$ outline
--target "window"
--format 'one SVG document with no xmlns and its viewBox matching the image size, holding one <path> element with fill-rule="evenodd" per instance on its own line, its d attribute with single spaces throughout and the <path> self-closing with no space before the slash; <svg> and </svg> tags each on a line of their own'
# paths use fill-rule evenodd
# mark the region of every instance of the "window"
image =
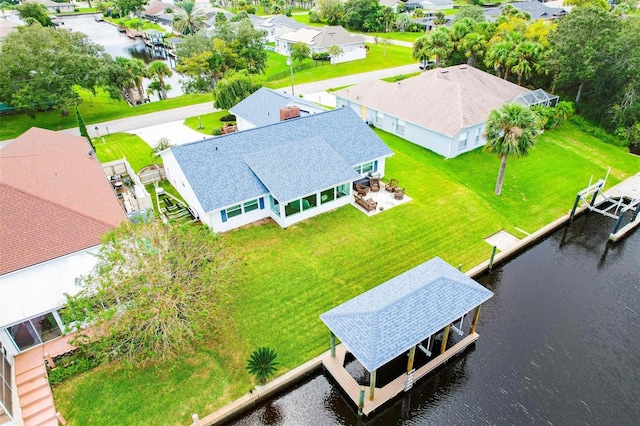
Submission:
<svg viewBox="0 0 640 426">
<path fill-rule="evenodd" d="M 300 212 L 301 210 L 301 204 L 300 200 L 296 200 L 289 203 L 285 206 L 285 216 L 291 216 Z"/>
<path fill-rule="evenodd" d="M 245 203 L 244 203 L 243 207 L 244 209 L 244 213 L 247 213 L 251 211 L 255 210 L 259 208 L 258 201 L 257 199 L 249 201 Z"/>
<path fill-rule="evenodd" d="M 349 195 L 350 191 L 350 188 L 348 182 L 337 187 L 336 188 L 336 199 L 345 196 Z"/>
<path fill-rule="evenodd" d="M 397 121 L 397 125 L 396 132 L 401 135 L 403 135 L 405 131 L 405 121 L 403 120 L 398 119 Z"/>
<path fill-rule="evenodd" d="M 226 209 L 227 215 L 227 216 L 229 219 L 236 216 L 241 215 L 242 213 L 241 205 L 236 205 Z"/>
<path fill-rule="evenodd" d="M 18 324 L 8 327 L 7 330 L 18 348 L 22 351 L 31 347 L 53 339 L 62 335 L 62 333 L 53 313 L 48 313 L 28 320 Z"/>
<path fill-rule="evenodd" d="M 475 141 L 475 145 L 479 144 L 479 139 L 481 131 L 481 128 L 477 128 L 476 131 Z"/>
<path fill-rule="evenodd" d="M 12 413 L 12 377 L 11 364 L 9 363 L 5 348 L 4 348 L 0 342 L 0 412 L 3 408 L 11 417 Z"/>
<path fill-rule="evenodd" d="M 379 126 L 382 126 L 384 123 L 384 113 L 383 113 L 379 111 L 376 114 L 376 119 L 375 124 Z"/>
<path fill-rule="evenodd" d="M 273 212 L 279 217 L 280 215 L 280 208 L 278 200 L 271 196 L 271 195 L 269 196 L 270 202 L 270 207 Z"/>
<path fill-rule="evenodd" d="M 368 162 L 361 165 L 355 166 L 354 169 L 358 174 L 365 174 L 373 170 L 374 170 L 374 162 Z"/>
<path fill-rule="evenodd" d="M 335 198 L 335 188 L 330 188 L 330 189 L 323 191 L 320 193 L 321 197 L 321 204 L 322 204 L 333 201 Z"/>
<path fill-rule="evenodd" d="M 302 204 L 303 210 L 306 210 L 314 208 L 317 206 L 317 197 L 316 193 L 306 197 L 302 199 Z"/>
<path fill-rule="evenodd" d="M 458 146 L 458 150 L 462 150 L 466 149 L 467 145 L 467 132 L 463 133 L 465 134 L 460 135 L 459 140 Z"/>
</svg>

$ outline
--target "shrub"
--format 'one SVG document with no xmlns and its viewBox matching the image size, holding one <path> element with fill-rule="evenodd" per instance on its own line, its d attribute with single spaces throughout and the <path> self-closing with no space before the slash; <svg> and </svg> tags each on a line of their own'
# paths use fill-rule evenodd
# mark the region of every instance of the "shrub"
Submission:
<svg viewBox="0 0 640 426">
<path fill-rule="evenodd" d="M 219 136 L 223 133 L 222 132 L 220 128 L 214 128 L 212 132 L 212 135 L 215 136 Z"/>
<path fill-rule="evenodd" d="M 98 365 L 99 363 L 97 359 L 88 357 L 78 352 L 73 352 L 56 358 L 56 363 L 57 365 L 55 369 L 49 369 L 48 374 L 48 380 L 51 386 L 60 383 L 66 379 L 90 370 Z"/>
<path fill-rule="evenodd" d="M 574 114 L 568 118 L 568 122 L 569 121 L 581 128 L 581 130 L 602 141 L 609 144 L 622 147 L 626 147 L 627 143 L 623 140 L 618 137 L 609 133 L 602 128 L 596 125 L 590 121 L 581 116 Z"/>
<path fill-rule="evenodd" d="M 309 22 L 312 23 L 320 23 L 321 21 L 320 17 L 318 13 L 314 11 L 309 11 Z"/>
<path fill-rule="evenodd" d="M 232 114 L 228 114 L 220 118 L 220 121 L 225 122 L 232 122 L 236 121 L 236 116 Z"/>
<path fill-rule="evenodd" d="M 326 61 L 330 60 L 330 56 L 329 53 L 325 52 L 321 52 L 319 53 L 313 53 L 311 57 L 314 61 Z"/>
</svg>

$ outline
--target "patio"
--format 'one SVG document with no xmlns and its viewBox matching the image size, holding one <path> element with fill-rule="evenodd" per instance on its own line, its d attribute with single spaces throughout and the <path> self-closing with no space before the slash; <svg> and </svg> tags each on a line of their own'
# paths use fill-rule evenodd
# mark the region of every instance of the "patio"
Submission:
<svg viewBox="0 0 640 426">
<path fill-rule="evenodd" d="M 363 196 L 364 200 L 370 200 L 374 203 L 376 203 L 376 208 L 369 211 L 357 202 L 356 199 L 358 192 L 354 189 L 354 200 L 352 203 L 353 206 L 368 216 L 372 216 L 397 206 L 408 202 L 413 199 L 405 194 L 403 194 L 401 198 L 394 192 L 389 192 L 385 189 L 387 184 L 380 182 L 380 190 L 375 192 L 370 190 Z"/>
</svg>

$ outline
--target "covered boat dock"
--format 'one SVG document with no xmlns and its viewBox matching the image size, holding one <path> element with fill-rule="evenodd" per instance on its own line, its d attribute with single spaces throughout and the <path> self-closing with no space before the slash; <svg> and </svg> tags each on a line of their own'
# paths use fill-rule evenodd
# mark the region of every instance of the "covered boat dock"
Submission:
<svg viewBox="0 0 640 426">
<path fill-rule="evenodd" d="M 321 319 L 331 331 L 331 350 L 329 355 L 323 359 L 323 365 L 353 402 L 357 405 L 360 413 L 368 415 L 403 391 L 409 391 L 415 382 L 463 350 L 478 339 L 476 331 L 481 304 L 493 296 L 492 292 L 439 258 L 436 257 L 320 315 Z M 381 387 L 376 387 L 376 374 L 379 369 L 403 355 L 407 356 L 406 371 Z M 369 373 L 368 396 L 366 390 L 344 367 L 347 353 L 351 353 Z M 415 369 L 414 364 L 417 350 L 426 356 L 420 356 L 427 362 Z M 460 335 L 460 340 L 455 342 L 450 337 L 451 330 Z M 473 311 L 473 320 L 469 323 L 468 314 Z M 342 343 L 336 346 L 336 336 Z"/>
</svg>

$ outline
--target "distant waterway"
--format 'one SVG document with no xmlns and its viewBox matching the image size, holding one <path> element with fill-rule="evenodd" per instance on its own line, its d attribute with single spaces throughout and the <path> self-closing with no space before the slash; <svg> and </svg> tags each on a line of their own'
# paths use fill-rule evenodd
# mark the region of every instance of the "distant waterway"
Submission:
<svg viewBox="0 0 640 426">
<path fill-rule="evenodd" d="M 290 391 L 262 405 L 231 425 L 472 425 L 478 424 L 573 425 L 639 425 L 640 415 L 640 230 L 615 244 L 607 244 L 607 238 L 614 225 L 614 220 L 592 213 L 576 220 L 572 226 L 560 229 L 479 281 L 496 294 L 483 306 L 478 329 L 480 337 L 476 346 L 416 385 L 413 389 L 371 419 L 359 420 L 354 409 L 330 379 L 319 373 L 302 381 Z"/>
<path fill-rule="evenodd" d="M 139 59 L 148 64 L 157 59 L 152 57 L 141 38 L 130 39 L 123 33 L 118 32 L 117 27 L 107 22 L 96 22 L 93 15 L 81 15 L 75 16 L 64 17 L 60 20 L 64 23 L 63 28 L 71 30 L 75 32 L 81 32 L 87 35 L 91 41 L 104 47 L 106 52 L 114 58 L 118 56 L 122 57 Z M 174 71 L 173 76 L 164 81 L 172 87 L 168 92 L 168 97 L 174 97 L 183 94 L 179 81 L 185 78 Z M 153 93 L 149 92 L 150 100 L 158 100 L 157 96 Z M 144 79 L 144 87 L 146 91 L 150 80 Z M 162 60 L 171 67 L 174 65 L 173 61 Z"/>
</svg>

